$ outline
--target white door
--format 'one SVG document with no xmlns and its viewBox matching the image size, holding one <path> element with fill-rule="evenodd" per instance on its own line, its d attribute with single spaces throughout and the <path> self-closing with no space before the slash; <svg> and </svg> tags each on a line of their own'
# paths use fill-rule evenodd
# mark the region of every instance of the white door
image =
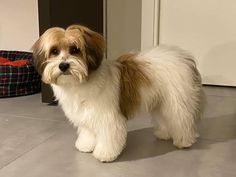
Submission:
<svg viewBox="0 0 236 177">
<path fill-rule="evenodd" d="M 172 44 L 177 45 L 190 51 L 193 53 L 197 60 L 198 65 L 203 78 L 203 83 L 206 84 L 236 86 L 236 12 L 236 0 L 164 0 L 160 0 L 159 42 L 161 44 Z"/>
</svg>

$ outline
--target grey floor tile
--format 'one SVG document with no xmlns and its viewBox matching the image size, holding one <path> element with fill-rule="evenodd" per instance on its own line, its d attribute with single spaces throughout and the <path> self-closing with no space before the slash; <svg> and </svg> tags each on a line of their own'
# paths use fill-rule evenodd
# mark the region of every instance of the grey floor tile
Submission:
<svg viewBox="0 0 236 177">
<path fill-rule="evenodd" d="M 207 96 L 206 107 L 204 113 L 204 118 L 211 118 L 230 115 L 235 115 L 236 118 L 236 97 L 225 97 L 211 96 Z"/>
<path fill-rule="evenodd" d="M 203 117 L 201 121 L 199 126 L 202 139 L 203 138 L 213 140 L 225 140 L 229 139 L 236 138 L 236 97 L 220 96 L 216 96 L 208 95 L 207 98 L 207 102 Z"/>
<path fill-rule="evenodd" d="M 200 138 L 211 140 L 220 141 L 224 141 L 234 139 L 236 139 L 236 117 L 233 113 L 233 115 L 227 115 L 215 117 L 207 118 L 203 118 L 200 123 L 199 128 L 200 134 Z"/>
<path fill-rule="evenodd" d="M 25 153 L 29 151 L 33 148 L 40 144 L 53 135 L 57 130 L 63 126 L 64 122 L 59 122 L 47 121 L 31 119 L 16 117 L 9 115 L 8 116 L 0 114 L 0 168 L 8 164 Z"/>
<path fill-rule="evenodd" d="M 151 116 L 150 115 L 145 113 L 142 113 L 136 116 L 136 117 L 129 120 L 127 124 L 128 125 L 128 129 L 129 131 L 145 128 L 152 127 L 151 118 Z"/>
<path fill-rule="evenodd" d="M 235 97 L 236 97 L 236 87 L 221 87 L 217 86 L 219 87 L 215 86 L 205 86 L 203 87 L 206 94 L 206 95 L 219 96 Z"/>
<path fill-rule="evenodd" d="M 49 107 L 40 103 L 40 95 L 34 95 L 27 97 L 21 97 L 9 99 L 0 99 L 0 177 L 40 177 L 44 176 L 53 177 L 63 177 L 67 176 L 74 177 L 135 177 L 173 177 L 236 177 L 236 155 L 235 151 L 236 147 L 236 94 L 234 88 L 226 88 L 204 87 L 207 97 L 207 103 L 205 112 L 202 120 L 199 124 L 200 132 L 201 136 L 191 149 L 178 150 L 173 146 L 171 141 L 166 141 L 156 140 L 152 132 L 150 116 L 146 114 L 139 115 L 137 119 L 133 119 L 129 121 L 128 126 L 129 131 L 127 147 L 119 158 L 114 163 L 99 163 L 91 154 L 81 153 L 75 149 L 74 144 L 76 137 L 76 130 L 66 121 L 62 112 L 59 107 Z M 16 107 L 13 111 L 11 107 Z"/>
<path fill-rule="evenodd" d="M 34 95 L 33 95 L 18 97 L 0 99 L 0 113 L 8 115 L 11 115 L 24 117 L 28 117 L 41 119 L 54 120 L 64 121 L 65 119 L 64 113 L 62 111 L 59 106 L 49 106 L 46 104 L 41 103 L 41 96 L 40 94 L 36 94 Z"/>
<path fill-rule="evenodd" d="M 58 177 L 63 177 L 67 176 L 74 177 L 88 177 L 92 176 L 97 177 L 154 177 L 158 176 L 167 177 L 171 176 L 182 177 L 196 177 L 208 177 L 206 176 L 218 177 L 225 176 L 230 177 L 234 177 L 236 173 L 235 165 L 236 159 L 234 151 L 236 147 L 236 140 L 230 140 L 223 142 L 217 142 L 205 140 L 201 140 L 190 149 L 183 150 L 179 150 L 174 147 L 170 141 L 159 141 L 155 139 L 150 128 L 146 128 L 129 132 L 128 137 L 128 146 L 118 160 L 112 163 L 101 163 L 94 159 L 91 154 L 77 152 L 74 146 L 75 136 L 75 132 L 68 126 L 57 134 L 22 157 L 0 170 L 0 177 L 16 177 L 20 176 L 29 177 L 39 177 L 43 176 Z"/>
</svg>

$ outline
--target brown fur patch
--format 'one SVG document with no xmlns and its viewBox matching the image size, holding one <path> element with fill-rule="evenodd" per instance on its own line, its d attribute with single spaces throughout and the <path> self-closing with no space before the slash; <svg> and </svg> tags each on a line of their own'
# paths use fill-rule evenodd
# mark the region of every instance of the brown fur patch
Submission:
<svg viewBox="0 0 236 177">
<path fill-rule="evenodd" d="M 133 115 L 136 109 L 138 109 L 141 103 L 141 98 L 140 91 L 141 87 L 148 87 L 151 85 L 151 81 L 147 74 L 144 70 L 144 67 L 147 67 L 148 63 L 136 59 L 137 55 L 133 53 L 129 53 L 122 56 L 117 59 L 118 63 L 120 63 L 121 80 L 120 87 L 120 101 L 119 106 L 120 104 L 120 109 L 123 114 L 127 119 Z"/>
<path fill-rule="evenodd" d="M 33 60 L 34 66 L 37 71 L 41 76 L 43 72 L 46 64 L 45 65 L 46 58 L 44 53 L 40 51 L 42 50 L 40 50 L 41 48 L 41 39 L 38 39 L 35 43 L 32 48 L 33 52 Z"/>
<path fill-rule="evenodd" d="M 79 31 L 79 32 L 81 35 L 82 33 L 85 50 L 87 60 L 88 70 L 91 71 L 96 70 L 100 65 L 103 59 L 103 57 L 105 49 L 105 41 L 103 37 L 103 36 L 96 32 L 89 29 L 89 28 L 79 25 L 72 25 L 67 28 L 67 31 Z"/>
<path fill-rule="evenodd" d="M 100 34 L 85 27 L 80 25 L 72 25 L 65 29 L 57 27 L 48 29 L 36 42 L 32 47 L 33 53 L 34 63 L 37 70 L 40 74 L 42 74 L 46 65 L 47 60 L 49 60 L 50 56 L 49 54 L 52 47 L 61 49 L 65 49 L 70 46 L 74 45 L 81 50 L 81 53 L 85 62 L 87 63 L 88 71 L 92 71 L 97 69 L 100 65 L 102 61 L 105 48 L 105 42 L 103 38 Z"/>
<path fill-rule="evenodd" d="M 32 47 L 31 49 L 33 52 L 33 59 L 34 65 L 39 74 L 43 75 L 42 74 L 46 65 L 46 62 L 49 56 L 49 50 L 46 45 L 46 44 L 51 43 L 56 43 L 61 39 L 64 34 L 64 29 L 62 28 L 57 27 L 53 27 L 44 32 L 42 36 L 38 39 Z"/>
</svg>

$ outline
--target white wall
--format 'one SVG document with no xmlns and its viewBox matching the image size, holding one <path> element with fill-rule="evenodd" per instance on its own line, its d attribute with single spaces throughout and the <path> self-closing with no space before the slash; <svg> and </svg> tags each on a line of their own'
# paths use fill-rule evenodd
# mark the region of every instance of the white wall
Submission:
<svg viewBox="0 0 236 177">
<path fill-rule="evenodd" d="M 38 5 L 37 0 L 0 0 L 0 50 L 12 50 L 29 51 L 34 42 L 36 41 L 39 35 L 38 12 Z"/>
</svg>

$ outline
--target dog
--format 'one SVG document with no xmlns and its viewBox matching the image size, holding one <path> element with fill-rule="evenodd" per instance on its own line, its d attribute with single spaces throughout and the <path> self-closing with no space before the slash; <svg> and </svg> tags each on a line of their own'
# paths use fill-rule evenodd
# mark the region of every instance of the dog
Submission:
<svg viewBox="0 0 236 177">
<path fill-rule="evenodd" d="M 84 26 L 78 25 L 72 25 L 65 29 L 57 27 L 50 28 L 36 41 L 32 48 L 35 67 L 42 76 L 42 80 L 52 86 L 55 96 L 62 108 L 66 116 L 75 127 L 78 127 L 78 138 L 75 144 L 76 148 L 82 152 L 93 152 L 94 157 L 103 162 L 109 162 L 113 161 L 120 155 L 126 144 L 127 134 L 127 120 L 133 117 L 141 111 L 149 112 L 152 117 L 154 125 L 154 134 L 157 138 L 165 140 L 172 139 L 175 146 L 179 148 L 186 148 L 191 146 L 196 140 L 199 135 L 197 131 L 196 121 L 200 118 L 202 110 L 202 88 L 201 77 L 195 63 L 194 59 L 188 52 L 176 47 L 161 46 L 142 52 L 132 52 L 125 54 L 114 60 L 103 60 L 104 51 L 106 47 L 104 38 L 98 33 Z"/>
</svg>

